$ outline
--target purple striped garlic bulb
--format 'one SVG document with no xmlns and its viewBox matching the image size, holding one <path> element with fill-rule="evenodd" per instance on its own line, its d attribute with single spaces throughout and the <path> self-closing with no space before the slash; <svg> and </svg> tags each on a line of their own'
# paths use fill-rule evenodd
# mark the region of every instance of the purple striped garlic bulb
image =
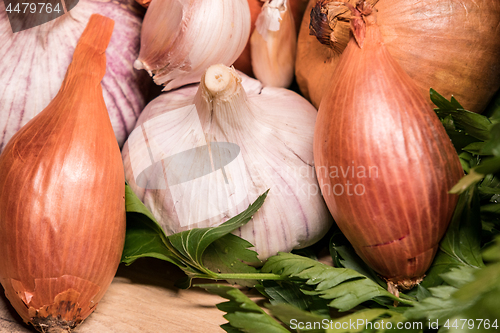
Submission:
<svg viewBox="0 0 500 333">
<path fill-rule="evenodd" d="M 313 134 L 317 113 L 315 108 L 298 94 L 282 88 L 264 87 L 259 82 L 223 65 L 214 65 L 207 70 L 198 86 L 191 86 L 163 94 L 151 102 L 142 113 L 134 130 L 125 144 L 122 153 L 126 177 L 132 189 L 151 211 L 166 233 L 171 234 L 197 227 L 216 226 L 246 209 L 260 194 L 270 189 L 265 203 L 248 224 L 234 232 L 254 245 L 260 259 L 264 260 L 280 251 L 287 251 L 308 246 L 319 240 L 328 230 L 332 221 L 319 189 L 314 169 L 313 154 Z"/>
<path fill-rule="evenodd" d="M 12 32 L 3 1 L 0 4 L 0 38 L 2 45 L 0 52 L 1 61 L 0 66 L 0 152 L 20 128 L 45 108 L 56 95 L 62 83 L 78 40 L 93 13 L 99 13 L 116 21 L 116 26 L 106 53 L 107 61 L 106 73 L 102 82 L 104 100 L 120 147 L 134 126 L 138 116 L 146 104 L 145 94 L 150 81 L 147 76 L 133 68 L 133 64 L 139 52 L 139 41 L 142 18 L 140 7 L 132 0 L 123 0 L 108 2 L 93 0 L 80 0 L 77 5 L 66 14 L 50 22 L 16 33 Z"/>
</svg>

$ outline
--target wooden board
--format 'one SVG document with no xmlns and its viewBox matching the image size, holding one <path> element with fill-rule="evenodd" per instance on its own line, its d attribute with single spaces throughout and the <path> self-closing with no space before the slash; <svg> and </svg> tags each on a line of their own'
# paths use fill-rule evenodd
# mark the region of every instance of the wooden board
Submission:
<svg viewBox="0 0 500 333">
<path fill-rule="evenodd" d="M 156 333 L 160 332 L 179 333 L 191 332 L 204 333 L 225 332 L 218 326 L 228 321 L 223 318 L 224 313 L 216 308 L 215 304 L 226 301 L 222 298 L 208 293 L 204 290 L 197 288 L 192 288 L 188 290 L 180 290 L 173 285 L 184 274 L 176 267 L 160 260 L 148 259 L 142 259 L 129 266 L 120 266 L 116 276 L 107 292 L 93 313 L 80 327 L 76 329 L 75 333 L 128 333 L 147 332 Z M 32 327 L 25 325 L 5 297 L 0 287 L 0 332 L 25 333 L 35 332 Z"/>
</svg>

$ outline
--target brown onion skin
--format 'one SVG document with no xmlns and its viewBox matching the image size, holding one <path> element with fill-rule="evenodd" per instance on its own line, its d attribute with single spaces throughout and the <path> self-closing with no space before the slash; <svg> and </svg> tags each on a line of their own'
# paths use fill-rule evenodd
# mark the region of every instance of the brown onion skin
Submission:
<svg viewBox="0 0 500 333">
<path fill-rule="evenodd" d="M 329 209 L 338 225 L 363 260 L 383 277 L 399 286 L 411 286 L 422 277 L 432 262 L 440 241 L 446 230 L 456 205 L 457 196 L 447 193 L 463 174 L 457 154 L 441 123 L 422 95 L 418 87 L 389 53 L 383 43 L 377 26 L 373 24 L 367 27 L 363 48 L 359 47 L 352 37 L 332 76 L 328 91 L 321 103 L 316 124 L 314 142 L 314 156 L 319 183 Z M 334 168 L 348 170 L 344 176 L 340 170 L 335 178 Z M 347 181 L 351 184 L 349 196 Z M 354 174 L 349 166 L 356 168 Z M 360 172 L 365 167 L 365 174 Z M 341 195 L 341 184 L 344 190 Z"/>
<path fill-rule="evenodd" d="M 120 260 L 125 238 L 125 197 L 124 172 L 119 149 L 104 102 L 101 83 L 106 64 L 104 52 L 115 22 L 101 16 L 93 15 L 75 51 L 75 55 L 59 93 L 47 107 L 17 132 L 9 142 L 0 156 L 0 263 L 0 281 L 7 297 L 24 321 L 45 332 L 69 331 L 92 312 L 113 279 Z M 85 42 L 81 42 L 90 26 Z"/>
<path fill-rule="evenodd" d="M 494 94 L 500 87 L 500 0 L 424 0 L 420 1 L 406 0 L 379 0 L 375 6 L 378 11 L 378 22 L 385 42 L 390 53 L 414 80 L 429 102 L 428 92 L 431 87 L 448 98 L 452 95 L 467 109 L 474 112 L 482 112 Z M 299 33 L 296 63 L 296 78 L 302 93 L 318 108 L 331 74 L 339 60 L 339 55 L 327 46 L 319 43 L 314 36 L 309 35 L 310 12 L 317 0 L 310 0 Z"/>
</svg>

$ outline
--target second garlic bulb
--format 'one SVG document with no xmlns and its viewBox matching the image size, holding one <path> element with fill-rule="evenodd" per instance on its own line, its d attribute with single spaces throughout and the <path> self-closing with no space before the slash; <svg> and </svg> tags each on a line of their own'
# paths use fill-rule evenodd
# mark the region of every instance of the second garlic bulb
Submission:
<svg viewBox="0 0 500 333">
<path fill-rule="evenodd" d="M 139 56 L 134 65 L 135 69 L 145 69 L 154 79 L 155 83 L 165 86 L 164 91 L 171 90 L 190 83 L 199 82 L 201 76 L 209 66 L 218 63 L 230 65 L 236 60 L 243 50 L 248 40 L 250 32 L 250 13 L 247 0 L 196 0 L 192 1 L 170 0 L 153 0 L 150 5 L 144 19 L 141 35 L 141 47 Z"/>
</svg>

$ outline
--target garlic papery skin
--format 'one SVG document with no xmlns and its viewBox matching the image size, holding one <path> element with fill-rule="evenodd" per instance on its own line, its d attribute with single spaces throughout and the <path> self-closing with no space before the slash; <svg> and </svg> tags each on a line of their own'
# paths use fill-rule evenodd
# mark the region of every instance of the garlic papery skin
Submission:
<svg viewBox="0 0 500 333">
<path fill-rule="evenodd" d="M 150 5 L 145 16 L 141 34 L 141 47 L 139 57 L 133 66 L 138 69 L 145 69 L 153 77 L 156 84 L 165 86 L 164 91 L 171 90 L 187 84 L 198 82 L 203 74 L 209 66 L 219 63 L 230 65 L 237 59 L 244 49 L 250 35 L 250 10 L 247 0 L 196 0 L 192 1 L 170 0 L 155 0 Z"/>
<path fill-rule="evenodd" d="M 256 77 L 259 80 L 266 86 L 287 87 L 291 85 L 294 75 L 294 69 L 297 39 L 294 21 L 289 2 L 289 0 L 267 0 L 263 7 L 256 21 L 256 27 L 250 39 L 251 47 L 251 51 L 252 67 Z"/>
<path fill-rule="evenodd" d="M 198 86 L 190 86 L 163 94 L 148 104 L 139 119 L 135 129 L 125 144 L 122 153 L 126 177 L 132 189 L 151 211 L 168 235 L 196 227 L 215 226 L 240 213 L 262 193 L 270 189 L 265 203 L 248 224 L 235 231 L 236 235 L 243 237 L 254 245 L 260 259 L 264 260 L 280 251 L 288 251 L 310 245 L 320 239 L 328 230 L 332 221 L 319 190 L 314 169 L 312 148 L 313 132 L 317 113 L 314 107 L 302 97 L 293 92 L 282 88 L 262 87 L 259 82 L 223 65 L 216 65 L 209 68 Z M 224 153 L 214 154 L 214 147 L 223 147 L 227 147 Z M 180 154 L 186 154 L 183 160 L 173 161 Z M 206 152 L 205 147 L 211 147 L 212 154 Z M 206 171 L 199 177 L 201 168 Z M 211 161 L 206 162 L 208 154 Z"/>
<path fill-rule="evenodd" d="M 146 73 L 134 69 L 133 64 L 139 53 L 139 40 L 142 20 L 141 7 L 132 0 L 121 0 L 108 2 L 96 0 L 80 0 L 77 5 L 66 14 L 54 20 L 27 30 L 12 33 L 4 4 L 0 3 L 0 98 L 0 152 L 13 135 L 23 126 L 46 107 L 58 92 L 64 78 L 66 70 L 71 61 L 76 44 L 92 13 L 98 13 L 108 16 L 117 23 L 106 53 L 109 64 L 102 83 L 104 99 L 118 143 L 122 146 L 146 103 L 146 94 L 150 80 Z"/>
</svg>

